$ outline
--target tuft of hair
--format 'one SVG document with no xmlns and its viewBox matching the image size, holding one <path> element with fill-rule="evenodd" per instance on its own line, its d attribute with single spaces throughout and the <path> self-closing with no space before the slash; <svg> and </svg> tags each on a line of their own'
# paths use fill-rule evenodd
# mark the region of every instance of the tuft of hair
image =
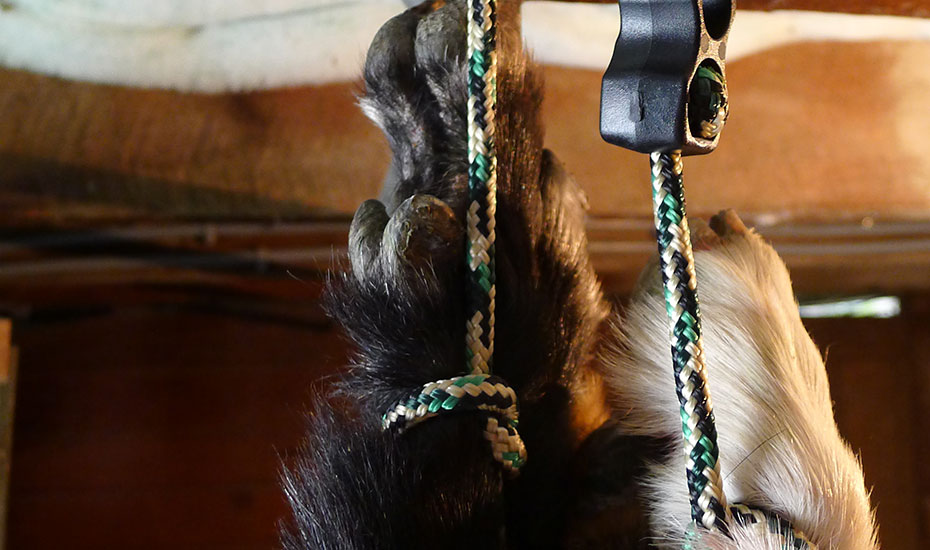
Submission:
<svg viewBox="0 0 930 550">
<path fill-rule="evenodd" d="M 505 481 L 482 436 L 483 418 L 465 415 L 432 419 L 400 435 L 380 433 L 380 416 L 391 405 L 428 382 L 462 374 L 465 368 L 464 297 L 464 212 L 467 197 L 465 3 L 448 1 L 422 4 L 386 22 L 374 39 L 366 60 L 363 110 L 385 133 L 393 154 L 391 174 L 383 201 L 366 201 L 356 213 L 349 232 L 349 270 L 330 275 L 326 304 L 357 350 L 338 386 L 338 399 L 349 412 L 337 414 L 335 405 L 317 408 L 303 453 L 284 481 L 294 516 L 282 535 L 288 550 L 311 548 L 431 547 L 551 546 L 564 538 L 569 508 L 576 502 L 574 452 L 582 438 L 606 416 L 596 373 L 589 369 L 600 325 L 609 313 L 588 257 L 584 230 L 585 196 L 552 153 L 544 150 L 538 114 L 542 93 L 537 71 L 524 55 L 517 25 L 518 2 L 501 2 L 498 17 L 498 102 L 495 137 L 498 157 L 497 296 L 494 372 L 516 389 L 520 408 L 520 432 L 530 457 L 517 479 Z"/>
<path fill-rule="evenodd" d="M 482 438 L 483 423 L 476 417 L 458 417 L 441 428 L 426 424 L 402 438 L 393 437 L 368 423 L 336 409 L 318 408 L 310 417 L 309 437 L 294 466 L 283 473 L 283 487 L 294 514 L 293 523 L 283 532 L 282 545 L 287 550 L 326 549 L 426 548 L 426 539 L 456 548 L 505 548 L 500 495 L 501 478 Z M 466 471 L 453 471 L 446 457 L 457 456 L 456 462 L 472 464 Z"/>
<path fill-rule="evenodd" d="M 712 218 L 711 228 L 693 219 L 696 270 L 699 282 L 707 372 L 718 432 L 721 470 L 727 499 L 776 512 L 789 520 L 821 549 L 864 550 L 878 547 L 873 516 L 860 464 L 835 425 L 826 372 L 820 353 L 803 326 L 786 267 L 771 247 L 745 226 L 731 210 Z M 647 267 L 623 316 L 623 324 L 615 328 L 618 345 L 605 359 L 605 378 L 618 419 L 626 433 L 682 439 L 679 408 L 673 380 L 665 309 L 656 261 Z M 674 548 L 690 517 L 683 456 L 678 449 L 653 466 L 642 481 L 651 504 L 651 527 L 666 548 Z M 735 527 L 733 540 L 707 537 L 706 548 L 737 549 L 770 548 L 771 544 L 747 529 Z"/>
</svg>

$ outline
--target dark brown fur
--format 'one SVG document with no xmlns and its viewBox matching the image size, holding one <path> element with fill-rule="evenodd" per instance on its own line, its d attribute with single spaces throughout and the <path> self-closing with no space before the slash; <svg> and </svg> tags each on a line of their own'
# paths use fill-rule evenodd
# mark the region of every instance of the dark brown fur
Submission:
<svg viewBox="0 0 930 550">
<path fill-rule="evenodd" d="M 520 430 L 530 458 L 518 479 L 507 481 L 482 437 L 482 418 L 473 414 L 430 420 L 400 436 L 380 432 L 379 421 L 387 407 L 427 382 L 460 375 L 464 367 L 464 216 L 467 166 L 465 129 L 466 87 L 464 6 L 452 2 L 417 6 L 385 24 L 372 43 L 366 63 L 363 108 L 384 130 L 393 151 L 392 181 L 384 202 L 368 201 L 357 211 L 350 233 L 350 272 L 332 276 L 327 304 L 358 350 L 340 386 L 338 407 L 328 400 L 313 413 L 305 453 L 285 476 L 285 486 L 295 515 L 283 538 L 287 550 L 314 548 L 544 548 L 587 544 L 569 525 L 581 525 L 576 503 L 597 484 L 591 457 L 575 458 L 581 436 L 573 412 L 587 396 L 588 370 L 599 328 L 609 312 L 588 259 L 584 229 L 585 196 L 552 154 L 543 149 L 539 110 L 542 94 L 537 70 L 524 58 L 516 25 L 517 2 L 502 3 L 496 136 L 499 156 L 497 254 L 498 297 L 495 372 L 516 388 L 521 408 Z M 602 453 L 612 439 L 587 445 L 586 452 Z"/>
</svg>

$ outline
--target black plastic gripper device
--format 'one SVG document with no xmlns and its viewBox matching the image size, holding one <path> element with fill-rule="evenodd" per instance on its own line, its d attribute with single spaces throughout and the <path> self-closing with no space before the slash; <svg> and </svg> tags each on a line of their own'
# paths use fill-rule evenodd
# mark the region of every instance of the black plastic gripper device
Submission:
<svg viewBox="0 0 930 550">
<path fill-rule="evenodd" d="M 600 123 L 601 136 L 609 143 L 643 153 L 680 151 L 686 155 L 711 153 L 716 147 L 728 111 L 725 72 L 726 41 L 735 12 L 735 2 L 731 0 L 619 0 L 621 27 L 612 58 L 602 80 Z"/>
</svg>

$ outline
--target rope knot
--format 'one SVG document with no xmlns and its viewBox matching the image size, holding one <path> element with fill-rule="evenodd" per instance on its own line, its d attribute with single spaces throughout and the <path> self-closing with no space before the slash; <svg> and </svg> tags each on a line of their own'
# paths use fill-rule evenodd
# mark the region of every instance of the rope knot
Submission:
<svg viewBox="0 0 930 550">
<path fill-rule="evenodd" d="M 517 397 L 513 389 L 499 377 L 487 374 L 471 374 L 424 384 L 417 392 L 401 400 L 382 416 L 382 428 L 400 433 L 428 419 L 444 414 L 466 412 L 479 412 L 487 414 L 488 420 L 485 430 L 485 438 L 489 441 L 494 458 L 501 463 L 509 473 L 516 476 L 526 459 L 525 446 L 517 431 L 518 419 Z"/>
<path fill-rule="evenodd" d="M 734 524 L 754 529 L 761 533 L 766 532 L 779 538 L 782 548 L 786 550 L 817 550 L 817 546 L 812 543 L 802 532 L 794 528 L 790 521 L 772 512 L 757 508 L 753 508 L 743 504 L 735 504 L 728 508 Z"/>
</svg>

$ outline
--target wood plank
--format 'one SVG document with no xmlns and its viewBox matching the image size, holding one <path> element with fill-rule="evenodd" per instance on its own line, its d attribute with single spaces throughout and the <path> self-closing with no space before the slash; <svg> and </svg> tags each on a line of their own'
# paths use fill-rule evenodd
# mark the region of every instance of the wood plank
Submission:
<svg viewBox="0 0 930 550">
<path fill-rule="evenodd" d="M 930 296 L 923 296 L 921 300 L 911 300 L 909 313 L 913 318 L 922 320 L 909 331 L 910 340 L 909 344 L 914 351 L 913 365 L 917 373 L 918 410 L 924 412 L 913 417 L 918 434 L 926 434 L 930 428 L 930 417 L 927 413 L 930 409 Z M 922 541 L 930 538 L 930 468 L 925 467 L 930 461 L 930 438 L 918 436 L 915 441 L 918 453 L 917 462 L 925 466 L 918 471 L 917 488 L 919 497 L 920 529 L 919 535 Z"/>
<path fill-rule="evenodd" d="M 346 362 L 344 341 L 329 328 L 323 331 L 303 326 L 195 313 L 129 311 L 114 315 L 100 315 L 81 319 L 23 323 L 16 334 L 23 351 L 20 392 L 11 498 L 10 544 L 12 548 L 221 548 L 262 549 L 276 547 L 276 523 L 286 512 L 277 479 L 281 459 L 292 453 L 303 434 L 303 414 L 312 398 L 311 387 L 322 387 L 327 376 Z"/>
<path fill-rule="evenodd" d="M 865 218 L 927 219 L 930 212 L 930 161 L 918 145 L 928 138 L 924 122 L 930 120 L 930 104 L 923 97 L 930 84 L 930 67 L 921 61 L 930 55 L 930 43 L 808 43 L 782 47 L 727 64 L 731 104 L 730 117 L 717 150 L 711 155 L 687 158 L 684 165 L 689 213 L 702 216 L 725 208 L 734 208 L 744 216 L 777 221 L 859 221 Z M 594 216 L 649 218 L 651 209 L 648 163 L 644 156 L 604 143 L 598 134 L 601 73 L 578 69 L 547 68 L 547 99 L 543 104 L 547 146 L 556 152 L 588 193 Z M 870 81 L 852 82 L 846 77 L 869 66 Z"/>
<path fill-rule="evenodd" d="M 91 231 L 36 231 L 9 236 L 0 248 L 0 307 L 21 317 L 65 310 L 79 312 L 114 306 L 127 307 L 169 306 L 272 318 L 311 325 L 327 323 L 317 301 L 328 269 L 340 270 L 345 264 L 348 219 L 323 223 L 265 224 L 230 223 L 138 225 L 126 228 L 103 228 Z M 784 222 L 770 226 L 766 216 L 744 216 L 745 221 L 773 244 L 791 270 L 796 292 L 802 295 L 884 293 L 914 293 L 930 289 L 930 223 L 915 222 L 813 223 Z M 593 218 L 588 221 L 589 248 L 594 265 L 609 294 L 627 295 L 656 247 L 650 219 Z"/>
<path fill-rule="evenodd" d="M 861 14 L 914 16 L 919 17 L 930 17 L 930 4 L 925 0 L 737 0 L 737 5 L 739 9 L 768 11 L 789 9 L 794 10 L 806 10 Z M 617 0 L 577 0 L 586 2 L 605 3 L 615 3 Z"/>
<path fill-rule="evenodd" d="M 363 200 L 376 196 L 389 158 L 383 139 L 354 104 L 358 83 L 212 96 L 66 82 L 16 71 L 0 71 L 0 226 L 41 226 L 173 219 L 290 218 L 335 213 L 348 216 Z M 921 121 L 930 120 L 930 103 L 924 100 L 930 86 L 930 42 L 880 42 L 876 43 L 809 43 L 781 47 L 730 63 L 731 118 L 718 151 L 708 157 L 688 159 L 685 166 L 689 205 L 693 214 L 709 214 L 725 207 L 774 220 L 930 219 L 930 165 L 924 152 L 930 148 L 930 137 Z M 545 66 L 547 98 L 543 108 L 548 143 L 588 192 L 595 217 L 648 218 L 651 203 L 644 157 L 604 144 L 597 133 L 601 72 Z M 848 74 L 868 74 L 870 79 L 850 80 Z"/>
<path fill-rule="evenodd" d="M 245 216 L 291 216 L 329 210 L 354 211 L 359 193 L 369 197 L 377 192 L 387 161 L 387 148 L 378 131 L 355 106 L 356 84 L 284 89 L 252 93 L 211 95 L 88 84 L 2 69 L 0 92 L 0 184 L 17 209 L 1 209 L 4 222 L 28 223 L 36 210 L 21 208 L 28 204 L 55 204 L 57 219 L 93 216 L 116 219 L 142 215 Z"/>
<path fill-rule="evenodd" d="M 928 329 L 923 316 L 905 316 L 893 319 L 821 319 L 804 321 L 815 341 L 825 354 L 836 418 L 840 431 L 860 457 L 880 527 L 882 549 L 915 549 L 921 547 L 923 524 L 920 504 L 927 496 L 920 492 L 918 481 L 925 476 L 925 463 L 919 456 L 925 439 L 923 430 L 928 409 L 920 402 L 919 391 L 921 380 L 930 374 L 930 363 L 921 360 L 920 345 L 915 345 L 914 336 Z"/>
<path fill-rule="evenodd" d="M 275 484 L 218 487 L 186 486 L 144 491 L 106 491 L 35 493 L 17 497 L 11 515 L 10 548 L 49 550 L 65 548 L 80 550 L 130 548 L 141 550 L 163 550 L 167 548 L 186 550 L 268 550 L 278 549 L 276 523 L 287 510 L 280 488 Z"/>
<path fill-rule="evenodd" d="M 339 368 L 346 358 L 343 344 L 333 332 L 201 314 L 133 311 L 66 322 L 25 323 L 17 332 L 23 358 L 11 512 L 10 548 L 137 548 L 274 548 L 276 520 L 286 512 L 275 479 L 278 453 L 287 455 L 302 435 L 301 413 L 309 397 L 307 386 Z M 927 410 L 918 397 L 917 379 L 927 378 L 930 368 L 913 336 L 930 334 L 924 315 L 907 307 L 905 316 L 894 320 L 819 320 L 806 322 L 817 344 L 829 350 L 827 362 L 840 431 L 861 454 L 868 483 L 873 486 L 885 549 L 896 550 L 917 548 L 921 496 L 919 480 L 926 477 L 917 454 Z"/>
<path fill-rule="evenodd" d="M 17 383 L 17 366 L 16 355 L 11 343 L 11 322 L 7 319 L 0 319 L 0 550 L 4 550 L 6 546 L 6 541 L 9 495 L 13 433 L 13 424 L 15 408 Z"/>
</svg>

